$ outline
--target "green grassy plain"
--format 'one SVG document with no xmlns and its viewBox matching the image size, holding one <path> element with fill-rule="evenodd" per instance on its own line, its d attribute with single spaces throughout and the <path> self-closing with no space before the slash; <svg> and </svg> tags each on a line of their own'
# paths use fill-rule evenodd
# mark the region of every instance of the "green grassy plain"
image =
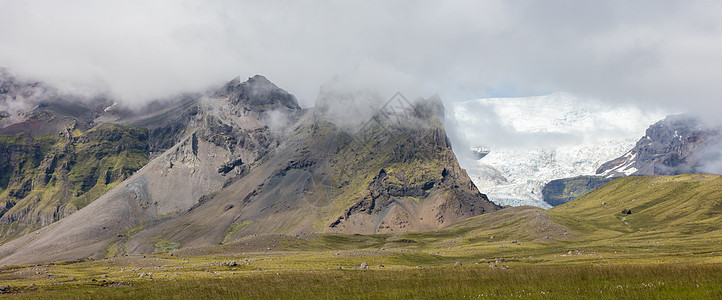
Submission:
<svg viewBox="0 0 722 300">
<path fill-rule="evenodd" d="M 693 175 L 634 177 L 617 179 L 594 191 L 567 204 L 547 210 L 531 207 L 517 207 L 475 217 L 439 231 L 367 235 L 314 234 L 297 236 L 266 235 L 248 237 L 208 248 L 184 248 L 141 255 L 82 261 L 7 267 L 0 269 L 0 286 L 9 285 L 9 296 L 32 298 L 306 298 L 322 299 L 353 298 L 447 298 L 610 299 L 722 299 L 722 177 L 717 175 Z M 632 214 L 621 214 L 623 209 L 632 210 Z"/>
</svg>

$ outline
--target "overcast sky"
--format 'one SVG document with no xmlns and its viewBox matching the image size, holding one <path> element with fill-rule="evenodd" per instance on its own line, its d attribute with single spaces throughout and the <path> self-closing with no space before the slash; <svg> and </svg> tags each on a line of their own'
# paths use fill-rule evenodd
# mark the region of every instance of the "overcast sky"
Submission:
<svg viewBox="0 0 722 300">
<path fill-rule="evenodd" d="M 719 114 L 722 91 L 722 1 L 297 1 L 0 1 L 0 64 L 14 73 L 44 79 L 67 87 L 106 88 L 124 101 L 137 102 L 182 91 L 197 90 L 220 84 L 238 75 L 245 77 L 260 73 L 297 96 L 304 107 L 312 106 L 321 85 L 333 76 L 353 73 L 372 84 L 385 85 L 411 94 L 440 93 L 448 102 L 487 97 L 535 95 L 561 91 L 613 101 L 638 100 Z"/>
</svg>

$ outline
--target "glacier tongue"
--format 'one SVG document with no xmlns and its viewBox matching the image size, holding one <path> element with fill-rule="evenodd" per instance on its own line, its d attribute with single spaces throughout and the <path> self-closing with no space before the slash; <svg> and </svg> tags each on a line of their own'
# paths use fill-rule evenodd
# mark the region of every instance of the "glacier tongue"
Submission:
<svg viewBox="0 0 722 300">
<path fill-rule="evenodd" d="M 473 100 L 456 103 L 451 106 L 451 128 L 456 128 L 456 134 L 451 136 L 457 156 L 461 157 L 460 161 L 478 188 L 497 204 L 514 206 L 531 205 L 546 208 L 550 207 L 542 198 L 541 190 L 545 184 L 552 180 L 583 175 L 593 175 L 600 165 L 629 151 L 650 124 L 664 117 L 665 113 L 659 110 L 647 110 L 630 105 L 612 105 L 589 99 L 581 99 L 567 93 L 555 93 L 545 96 L 518 98 L 494 98 Z M 479 155 L 479 149 L 484 149 L 485 155 Z"/>
</svg>

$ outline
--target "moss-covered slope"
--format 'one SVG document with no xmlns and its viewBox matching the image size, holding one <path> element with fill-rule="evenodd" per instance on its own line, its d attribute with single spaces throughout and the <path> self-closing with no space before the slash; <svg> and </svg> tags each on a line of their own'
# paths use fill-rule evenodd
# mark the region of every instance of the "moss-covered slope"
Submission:
<svg viewBox="0 0 722 300">
<path fill-rule="evenodd" d="M 6 136 L 0 136 L 0 241 L 6 241 L 56 221 L 86 206 L 142 167 L 147 161 L 147 130 L 125 127 L 120 125 L 104 124 L 84 132 L 76 129 L 67 129 L 56 135 L 48 134 L 34 137 L 26 133 Z"/>
</svg>

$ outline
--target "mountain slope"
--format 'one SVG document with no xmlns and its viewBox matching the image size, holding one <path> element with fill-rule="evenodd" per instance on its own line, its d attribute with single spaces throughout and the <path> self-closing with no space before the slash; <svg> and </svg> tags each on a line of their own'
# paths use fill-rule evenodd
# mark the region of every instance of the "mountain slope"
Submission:
<svg viewBox="0 0 722 300">
<path fill-rule="evenodd" d="M 673 175 L 685 173 L 703 172 L 718 173 L 722 171 L 718 166 L 720 159 L 719 145 L 722 141 L 720 129 L 707 126 L 699 119 L 690 115 L 673 115 L 653 124 L 646 130 L 646 134 L 636 143 L 635 147 L 622 156 L 605 163 L 595 172 L 603 176 L 642 175 Z"/>
<path fill-rule="evenodd" d="M 174 130 L 180 141 L 171 148 L 159 155 L 128 179 L 81 210 L 36 232 L 11 241 L 0 247 L 0 256 L 3 260 L 18 259 L 52 260 L 103 255 L 107 243 L 125 236 L 125 232 L 136 226 L 186 212 L 201 201 L 203 196 L 218 190 L 235 177 L 241 176 L 250 164 L 267 153 L 268 148 L 276 145 L 275 133 L 262 123 L 264 110 L 251 110 L 253 106 L 245 102 L 233 106 L 231 96 L 223 94 L 213 98 L 204 97 L 189 101 L 173 103 L 144 115 L 128 114 L 114 120 L 119 123 L 153 125 L 161 131 Z M 277 105 L 268 105 L 267 109 L 275 109 Z M 293 110 L 278 111 L 291 114 Z M 26 249 L 32 254 L 28 254 L 19 249 Z M 273 92 L 267 85 L 265 91 Z M 152 134 L 148 139 L 154 141 Z"/>
<path fill-rule="evenodd" d="M 82 208 L 127 178 L 146 163 L 148 157 L 147 148 L 148 135 L 146 130 L 118 124 L 102 124 L 94 122 L 111 102 L 102 96 L 91 98 L 63 94 L 41 82 L 21 80 L 0 69 L 0 126 L 0 242 L 4 242 L 56 221 Z"/>
<path fill-rule="evenodd" d="M 12 136 L 0 136 L 0 171 L 3 175 L 0 181 L 0 241 L 5 241 L 54 222 L 81 209 L 141 168 L 147 161 L 146 143 L 147 131 L 109 124 L 96 127 L 86 132 L 66 130 L 59 136 L 47 135 L 36 137 L 23 133 Z"/>
<path fill-rule="evenodd" d="M 458 164 L 440 125 L 440 114 L 429 112 L 428 108 L 442 106 L 439 98 L 416 103 L 415 115 L 409 117 L 409 122 L 423 122 L 424 126 L 414 123 L 387 124 L 370 126 L 367 131 L 352 134 L 342 130 L 321 115 L 308 114 L 294 126 L 295 130 L 288 139 L 276 148 L 244 177 L 209 197 L 207 201 L 187 214 L 160 224 L 136 235 L 126 245 L 126 252 L 152 252 L 158 239 L 178 244 L 184 247 L 197 247 L 229 242 L 240 237 L 256 234 L 298 234 L 318 232 L 371 233 L 396 232 L 442 228 L 468 217 L 499 209 L 481 194 Z"/>
<path fill-rule="evenodd" d="M 583 220 L 594 227 L 593 231 L 598 233 L 597 240 L 608 236 L 626 236 L 631 239 L 635 238 L 652 237 L 656 239 L 674 238 L 681 242 L 687 238 L 701 238 L 719 236 L 722 226 L 722 176 L 705 174 L 685 174 L 674 176 L 638 176 L 618 178 L 580 198 L 550 210 L 554 215 L 570 224 L 575 223 L 574 219 Z M 595 234 L 589 234 L 590 239 Z"/>
</svg>

